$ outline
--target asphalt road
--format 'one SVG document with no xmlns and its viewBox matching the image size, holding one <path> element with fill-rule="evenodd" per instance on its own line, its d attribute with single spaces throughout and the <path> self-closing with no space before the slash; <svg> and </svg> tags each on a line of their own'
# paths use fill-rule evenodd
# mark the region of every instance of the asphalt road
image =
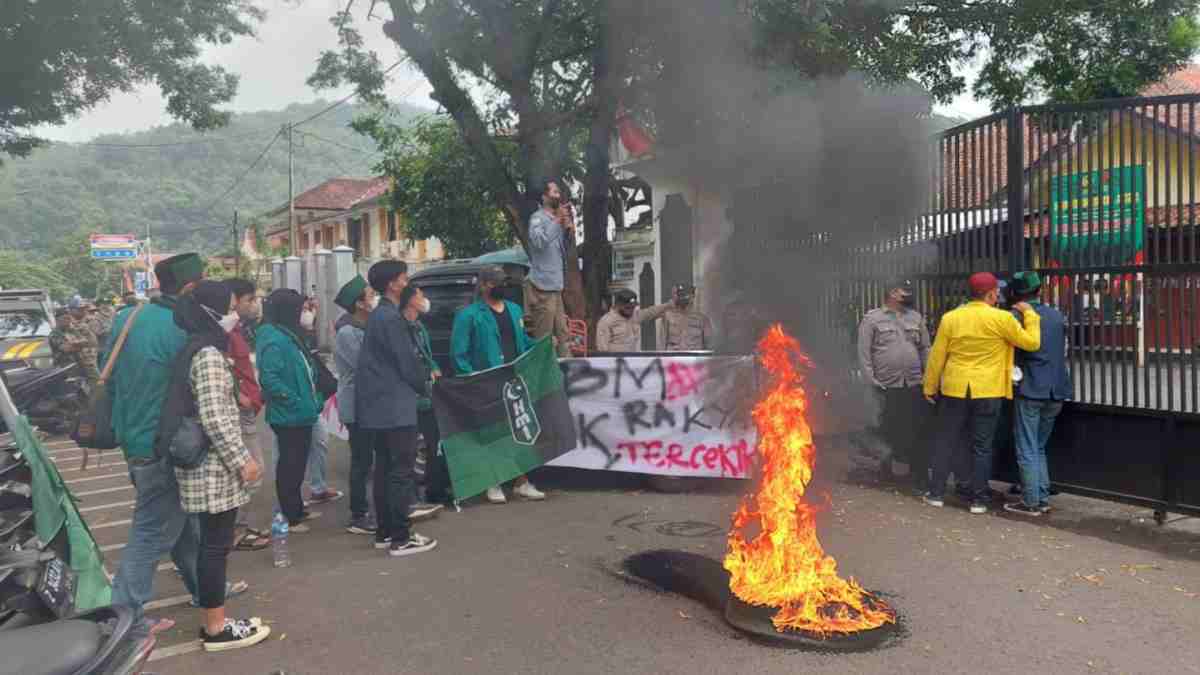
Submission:
<svg viewBox="0 0 1200 675">
<path fill-rule="evenodd" d="M 644 490 L 640 480 L 624 475 L 561 470 L 538 477 L 548 502 L 466 507 L 418 528 L 441 542 L 431 553 L 395 561 L 370 546 L 370 538 L 345 534 L 346 501 L 324 506 L 312 533 L 290 537 L 295 567 L 276 571 L 269 551 L 232 553 L 229 576 L 249 580 L 252 591 L 229 604 L 232 615 L 261 615 L 274 629 L 269 641 L 250 649 L 211 656 L 195 649 L 199 612 L 178 601 L 152 613 L 175 617 L 180 626 L 166 634 L 153 669 L 161 673 L 628 673 L 876 673 L 913 672 L 1183 673 L 1200 671 L 1200 649 L 1195 640 L 1200 614 L 1200 527 L 1187 518 L 1157 528 L 1146 511 L 1068 496 L 1057 497 L 1057 513 L 1033 522 L 1006 515 L 972 516 L 956 504 L 935 510 L 894 489 L 856 480 L 842 445 L 826 440 L 812 493 L 831 502 L 821 522 L 821 540 L 845 573 L 886 594 L 899 609 L 908 637 L 887 648 L 864 654 L 832 655 L 766 647 L 743 638 L 712 611 L 690 600 L 626 582 L 613 573 L 623 557 L 638 551 L 667 547 L 719 557 L 740 484 L 726 483 L 698 493 L 666 495 Z M 122 464 L 63 475 L 70 480 L 113 474 L 113 478 L 72 484 L 87 505 L 117 504 L 86 513 L 102 545 L 115 546 L 126 539 L 129 492 L 120 491 Z M 334 442 L 330 455 L 331 483 L 344 489 L 347 461 L 344 445 Z M 184 592 L 169 568 L 157 577 L 156 597 L 168 601 Z M 253 522 L 265 524 L 270 515 L 271 493 L 259 493 L 248 514 Z M 78 453 L 59 443 L 52 451 L 68 470 Z M 115 570 L 120 548 L 109 551 L 109 567 Z"/>
</svg>

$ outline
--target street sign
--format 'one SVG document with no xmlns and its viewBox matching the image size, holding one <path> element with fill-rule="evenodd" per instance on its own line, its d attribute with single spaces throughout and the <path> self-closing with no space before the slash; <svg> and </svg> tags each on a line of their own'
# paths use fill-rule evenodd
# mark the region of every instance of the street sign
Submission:
<svg viewBox="0 0 1200 675">
<path fill-rule="evenodd" d="M 132 260 L 137 258 L 137 251 L 135 247 L 132 249 L 91 249 L 91 258 L 99 260 Z"/>
<path fill-rule="evenodd" d="M 133 234 L 91 234 L 90 239 L 91 255 L 93 259 L 110 261 L 131 260 L 137 258 L 138 242 Z"/>
</svg>

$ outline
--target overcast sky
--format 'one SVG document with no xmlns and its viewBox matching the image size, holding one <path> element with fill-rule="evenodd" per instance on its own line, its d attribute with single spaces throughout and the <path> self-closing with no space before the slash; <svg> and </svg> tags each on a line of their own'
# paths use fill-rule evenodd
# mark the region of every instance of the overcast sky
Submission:
<svg viewBox="0 0 1200 675">
<path fill-rule="evenodd" d="M 328 20 L 346 5 L 346 0 L 260 0 L 259 5 L 267 9 L 268 15 L 253 38 L 239 39 L 230 44 L 209 49 L 204 56 L 205 62 L 221 65 L 241 76 L 238 94 L 229 107 L 238 112 L 282 109 L 291 103 L 340 98 L 352 90 L 348 88 L 338 91 L 314 91 L 304 82 L 312 73 L 321 50 L 336 48 L 336 35 Z M 174 121 L 165 113 L 165 103 L 155 87 L 149 86 L 128 94 L 118 94 L 109 101 L 63 126 L 40 128 L 39 133 L 55 140 L 76 142 L 88 140 L 99 134 L 142 130 Z M 430 88 L 421 75 L 406 66 L 394 70 L 389 90 L 393 99 L 428 108 L 434 105 L 429 98 Z M 363 25 L 361 11 L 357 17 L 367 45 L 378 52 L 382 61 L 389 65 L 402 57 L 398 48 L 382 34 L 382 21 Z M 988 112 L 987 106 L 963 95 L 950 105 L 939 107 L 938 112 L 966 118 L 981 116 Z"/>
</svg>

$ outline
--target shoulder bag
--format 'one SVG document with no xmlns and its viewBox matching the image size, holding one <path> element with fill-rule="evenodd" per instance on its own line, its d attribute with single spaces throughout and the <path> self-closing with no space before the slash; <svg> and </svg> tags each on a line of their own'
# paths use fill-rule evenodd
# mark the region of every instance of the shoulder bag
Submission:
<svg viewBox="0 0 1200 675">
<path fill-rule="evenodd" d="M 118 444 L 112 425 L 112 400 L 106 385 L 110 377 L 131 329 L 144 306 L 142 305 L 134 309 L 120 332 L 95 388 L 90 394 L 85 410 L 81 412 L 71 437 L 84 450 L 83 467 L 86 468 L 88 463 L 88 449 L 109 450 L 117 448 Z"/>
</svg>

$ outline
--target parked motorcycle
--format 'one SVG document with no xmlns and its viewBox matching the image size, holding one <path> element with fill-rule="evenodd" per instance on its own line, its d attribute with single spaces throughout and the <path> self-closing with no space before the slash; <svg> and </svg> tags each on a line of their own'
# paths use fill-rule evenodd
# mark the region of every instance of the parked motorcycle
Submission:
<svg viewBox="0 0 1200 675">
<path fill-rule="evenodd" d="M 67 433 L 72 429 L 79 412 L 83 410 L 88 398 L 85 382 L 76 363 L 68 366 L 44 370 L 29 368 L 20 368 L 0 370 L 0 375 L 8 389 L 17 410 L 28 418 L 31 425 L 51 433 Z M 0 419 L 0 432 L 7 431 L 5 424 Z"/>
<path fill-rule="evenodd" d="M 61 620 L 0 631 L 0 675 L 136 675 L 142 672 L 157 642 L 144 622 L 135 622 L 131 610 L 121 605 L 100 608 Z"/>
</svg>

